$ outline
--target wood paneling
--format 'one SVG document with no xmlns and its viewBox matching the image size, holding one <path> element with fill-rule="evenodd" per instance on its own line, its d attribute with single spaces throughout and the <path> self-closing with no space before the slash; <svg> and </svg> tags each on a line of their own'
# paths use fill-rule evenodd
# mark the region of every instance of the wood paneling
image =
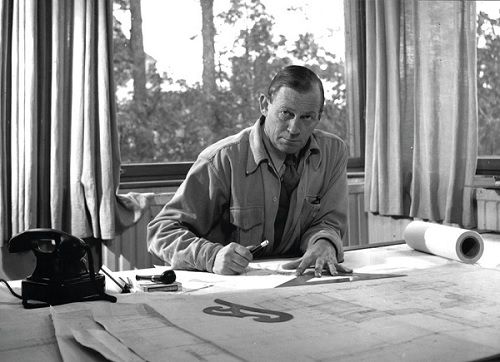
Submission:
<svg viewBox="0 0 500 362">
<path fill-rule="evenodd" d="M 403 240 L 403 233 L 406 227 L 413 219 L 400 218 L 396 218 L 384 216 L 369 214 L 368 217 L 368 244 L 385 242 Z"/>
</svg>

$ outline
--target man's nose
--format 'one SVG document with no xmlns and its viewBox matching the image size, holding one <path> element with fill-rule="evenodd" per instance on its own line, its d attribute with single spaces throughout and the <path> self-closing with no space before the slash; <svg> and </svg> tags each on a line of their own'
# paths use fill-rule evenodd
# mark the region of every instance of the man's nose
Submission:
<svg viewBox="0 0 500 362">
<path fill-rule="evenodd" d="M 293 135 L 298 135 L 300 134 L 300 130 L 299 123 L 300 121 L 296 115 L 294 118 L 289 121 L 289 124 L 287 129 L 290 134 Z"/>
</svg>

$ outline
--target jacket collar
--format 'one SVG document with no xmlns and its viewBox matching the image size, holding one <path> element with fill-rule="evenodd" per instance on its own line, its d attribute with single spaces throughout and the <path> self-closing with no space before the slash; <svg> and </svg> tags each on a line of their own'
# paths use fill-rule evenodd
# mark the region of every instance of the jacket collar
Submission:
<svg viewBox="0 0 500 362">
<path fill-rule="evenodd" d="M 251 174 L 256 171 L 260 164 L 265 161 L 269 162 L 269 156 L 266 150 L 263 139 L 264 135 L 262 126 L 265 120 L 265 116 L 261 116 L 251 128 L 249 138 L 249 151 L 246 168 L 246 175 Z M 308 144 L 308 148 L 305 152 L 304 159 L 311 158 L 314 169 L 318 168 L 321 162 L 321 155 L 319 146 L 317 142 L 315 133 L 313 133 Z"/>
<path fill-rule="evenodd" d="M 250 131 L 249 140 L 249 152 L 247 160 L 246 173 L 247 175 L 251 174 L 256 171 L 261 162 L 268 161 L 268 155 L 265 148 L 263 140 L 263 131 L 262 124 L 264 123 L 265 117 L 262 115 L 252 127 Z"/>
</svg>

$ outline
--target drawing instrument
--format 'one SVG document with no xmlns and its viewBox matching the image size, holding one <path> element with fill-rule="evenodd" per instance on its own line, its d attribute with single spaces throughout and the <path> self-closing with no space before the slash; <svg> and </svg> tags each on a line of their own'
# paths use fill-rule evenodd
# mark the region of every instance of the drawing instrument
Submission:
<svg viewBox="0 0 500 362">
<path fill-rule="evenodd" d="M 255 245 L 249 248 L 249 251 L 254 255 L 259 251 L 265 247 L 269 244 L 269 241 L 267 240 L 265 240 L 260 243 L 261 244 Z"/>
</svg>

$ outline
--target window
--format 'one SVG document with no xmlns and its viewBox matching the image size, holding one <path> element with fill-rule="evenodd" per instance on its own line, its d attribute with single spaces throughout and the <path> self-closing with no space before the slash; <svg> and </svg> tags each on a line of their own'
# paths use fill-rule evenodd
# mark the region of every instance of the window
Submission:
<svg viewBox="0 0 500 362">
<path fill-rule="evenodd" d="M 479 157 L 478 168 L 478 173 L 489 173 L 500 174 L 500 66 L 500 1 L 476 1 L 477 17 L 477 72 L 478 104 L 478 131 L 479 143 L 478 153 Z"/>
<path fill-rule="evenodd" d="M 178 165 L 193 161 L 202 149 L 216 141 L 254 123 L 260 114 L 258 106 L 258 96 L 266 87 L 277 70 L 288 64 L 304 64 L 315 70 L 324 82 L 326 102 L 320 128 L 337 134 L 347 142 L 349 141 L 344 75 L 344 17 L 342 1 L 320 0 L 190 0 L 176 1 L 154 0 L 114 0 L 114 63 L 117 103 L 117 113 L 122 163 L 174 163 Z"/>
</svg>

